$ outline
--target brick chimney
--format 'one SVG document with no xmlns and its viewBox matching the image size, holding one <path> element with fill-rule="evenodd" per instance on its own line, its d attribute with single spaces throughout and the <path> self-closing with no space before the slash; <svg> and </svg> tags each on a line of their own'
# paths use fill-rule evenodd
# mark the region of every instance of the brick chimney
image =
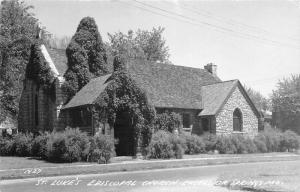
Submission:
<svg viewBox="0 0 300 192">
<path fill-rule="evenodd" d="M 217 76 L 217 65 L 216 65 L 212 63 L 208 63 L 208 64 L 204 66 L 204 70 L 205 69 L 210 73 L 215 76 Z"/>
</svg>

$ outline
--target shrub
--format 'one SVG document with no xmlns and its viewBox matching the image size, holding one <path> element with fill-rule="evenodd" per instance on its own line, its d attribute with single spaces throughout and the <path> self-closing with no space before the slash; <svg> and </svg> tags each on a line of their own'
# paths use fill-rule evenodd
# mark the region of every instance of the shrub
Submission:
<svg viewBox="0 0 300 192">
<path fill-rule="evenodd" d="M 216 148 L 217 136 L 213 134 L 204 134 L 204 135 L 200 137 L 202 137 L 205 144 L 205 149 L 207 152 L 214 151 Z"/>
<path fill-rule="evenodd" d="M 52 132 L 50 135 L 48 141 L 47 139 L 46 152 L 46 156 L 48 161 L 56 162 L 60 162 L 64 161 L 64 159 L 63 157 L 66 151 L 65 139 L 63 134 L 58 132 Z"/>
<path fill-rule="evenodd" d="M 254 143 L 256 147 L 258 152 L 264 153 L 268 152 L 268 149 L 266 145 L 266 138 L 264 137 L 265 136 L 260 134 L 256 136 L 253 140 Z"/>
<path fill-rule="evenodd" d="M 204 142 L 202 138 L 196 135 L 192 134 L 190 135 L 186 135 L 184 136 L 185 140 L 186 148 L 185 153 L 188 154 L 194 154 L 205 153 L 206 151 L 206 147 Z"/>
<path fill-rule="evenodd" d="M 244 153 L 248 153 L 248 147 L 247 149 L 246 138 L 245 140 L 244 136 L 240 135 L 232 135 L 228 136 L 228 138 L 234 146 L 234 147 L 231 148 L 233 153 L 244 154 Z M 231 151 L 230 152 L 231 154 Z"/>
<path fill-rule="evenodd" d="M 65 139 L 66 151 L 64 155 L 64 160 L 69 162 L 80 161 L 84 159 L 85 159 L 86 161 L 90 146 L 90 144 L 89 139 L 86 133 L 81 132 L 78 128 L 74 129 L 70 128 L 67 128 L 64 133 Z"/>
<path fill-rule="evenodd" d="M 111 136 L 107 135 L 103 135 L 99 134 L 101 135 L 95 135 L 94 137 L 90 138 L 91 145 L 90 147 L 88 161 L 98 162 L 99 163 L 108 163 L 110 159 L 114 156 L 115 156 L 115 146 L 114 148 L 115 143 L 113 138 Z"/>
<path fill-rule="evenodd" d="M 273 129 L 265 129 L 264 132 L 260 133 L 265 137 L 265 141 L 268 152 L 275 152 L 280 151 L 280 143 L 281 135 L 282 133 Z"/>
<path fill-rule="evenodd" d="M 294 132 L 290 130 L 288 130 L 284 132 L 281 136 L 280 143 L 280 147 L 282 151 L 286 151 L 286 150 L 290 151 L 294 149 L 298 149 L 300 145 L 299 136 Z"/>
<path fill-rule="evenodd" d="M 55 132 L 50 135 L 48 140 L 47 143 L 47 150 L 46 157 L 47 155 L 47 160 L 57 162 L 70 162 L 81 161 L 81 160 L 86 158 L 88 154 L 89 148 L 89 141 L 88 137 L 85 132 L 84 134 L 78 129 L 67 128 L 64 132 Z"/>
<path fill-rule="evenodd" d="M 163 159 L 176 158 L 182 158 L 183 155 L 186 147 L 185 144 L 184 139 L 178 135 L 170 133 L 171 132 L 160 130 L 153 134 L 149 145 L 147 149 L 149 158 L 153 158 L 157 159 L 159 158 Z"/>
<path fill-rule="evenodd" d="M 181 123 L 181 116 L 178 114 L 173 112 L 171 113 L 165 113 L 157 114 L 155 121 L 155 131 L 164 130 L 164 131 L 168 131 L 172 133 L 176 130 L 180 131 Z"/>
<path fill-rule="evenodd" d="M 169 136 L 170 134 L 170 141 L 172 145 L 172 149 L 174 153 L 174 157 L 178 159 L 181 159 L 182 158 L 184 153 L 186 149 L 186 146 L 184 138 L 180 137 L 179 135 L 170 133 Z"/>
<path fill-rule="evenodd" d="M 31 148 L 32 144 L 33 136 L 32 134 L 28 134 L 20 133 L 15 135 L 14 134 L 13 139 L 15 147 L 15 155 L 18 156 L 24 157 L 25 156 L 30 156 Z"/>
<path fill-rule="evenodd" d="M 232 154 L 237 152 L 236 146 L 235 145 L 230 136 L 222 135 L 221 136 L 217 136 L 216 145 L 216 150 L 220 151 L 219 152 L 219 153 L 224 154 Z"/>
<path fill-rule="evenodd" d="M 15 144 L 13 140 L 11 138 L 7 137 L 0 137 L 0 155 L 3 156 L 11 156 L 15 154 Z"/>
<path fill-rule="evenodd" d="M 47 142 L 49 138 L 50 134 L 46 133 L 40 133 L 40 135 L 36 136 L 33 140 L 32 142 L 31 155 L 36 157 L 40 157 L 44 159 L 46 159 L 47 146 Z"/>
<path fill-rule="evenodd" d="M 258 151 L 258 149 L 255 143 L 254 144 L 254 140 L 250 138 L 245 138 L 244 142 L 245 142 L 246 151 L 249 153 L 257 153 Z"/>
<path fill-rule="evenodd" d="M 159 131 L 158 131 L 152 135 L 152 138 L 148 147 L 148 149 L 149 157 L 151 158 L 160 159 L 158 158 L 164 159 L 168 159 L 174 157 L 175 154 L 174 153 L 172 144 L 170 140 L 170 133 L 161 130 Z"/>
</svg>

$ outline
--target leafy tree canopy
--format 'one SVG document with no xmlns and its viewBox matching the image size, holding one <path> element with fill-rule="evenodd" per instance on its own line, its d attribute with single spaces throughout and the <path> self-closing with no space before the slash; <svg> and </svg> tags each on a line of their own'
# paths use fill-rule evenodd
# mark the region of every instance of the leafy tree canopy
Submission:
<svg viewBox="0 0 300 192">
<path fill-rule="evenodd" d="M 36 29 L 38 21 L 31 12 L 33 7 L 28 5 L 22 1 L 16 0 L 11 0 L 9 1 L 5 0 L 1 2 L 0 13 L 0 86 L 0 102 L 6 115 L 16 118 L 18 111 L 18 105 L 22 90 L 22 82 L 24 78 L 26 65 L 28 62 L 30 54 L 30 47 L 37 34 Z"/>
<path fill-rule="evenodd" d="M 271 105 L 269 99 L 268 99 L 265 97 L 259 92 L 249 87 L 245 86 L 244 86 L 246 91 L 256 107 L 259 111 L 270 111 L 271 109 Z"/>
<path fill-rule="evenodd" d="M 277 85 L 277 89 L 273 91 L 272 96 L 272 103 L 273 111 L 277 113 L 281 118 L 280 119 L 281 121 L 279 125 L 281 129 L 285 130 L 287 129 L 291 129 L 299 133 L 300 133 L 299 127 L 300 119 L 300 74 L 297 74 L 279 81 Z"/>
<path fill-rule="evenodd" d="M 120 32 L 112 34 L 108 34 L 110 40 L 110 44 L 112 55 L 117 55 L 121 54 L 131 58 L 141 58 L 153 61 L 156 61 L 170 63 L 169 59 L 169 49 L 167 45 L 165 40 L 162 35 L 164 28 L 158 27 L 159 28 L 154 28 L 150 31 L 138 29 L 135 33 L 130 29 L 127 34 Z"/>
<path fill-rule="evenodd" d="M 68 69 L 65 75 L 66 82 L 63 87 L 64 91 L 70 98 L 84 86 L 88 83 L 91 78 L 102 75 L 108 73 L 106 51 L 96 24 L 94 19 L 90 17 L 84 17 L 80 22 L 77 29 L 68 46 L 66 50 L 68 61 Z"/>
</svg>

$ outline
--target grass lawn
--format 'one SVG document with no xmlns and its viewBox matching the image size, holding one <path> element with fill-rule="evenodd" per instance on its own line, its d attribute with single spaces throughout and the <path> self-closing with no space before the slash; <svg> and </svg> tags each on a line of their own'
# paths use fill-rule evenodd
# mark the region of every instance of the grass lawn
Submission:
<svg viewBox="0 0 300 192">
<path fill-rule="evenodd" d="M 51 163 L 43 160 L 39 160 L 27 157 L 0 157 L 0 170 L 14 169 L 31 168 L 47 167 L 60 166 L 75 165 L 88 164 L 85 162 L 67 163 Z"/>
<path fill-rule="evenodd" d="M 112 159 L 112 163 L 108 164 L 102 164 L 82 162 L 72 163 L 50 163 L 42 160 L 20 157 L 0 157 L 0 179 L 12 179 L 23 178 L 38 177 L 51 176 L 66 175 L 89 174 L 94 174 L 111 172 L 130 171 L 154 169 L 171 168 L 179 167 L 196 166 L 209 165 L 252 162 L 267 161 L 298 160 L 300 159 L 300 155 L 289 153 L 267 153 L 265 154 L 254 154 L 220 155 L 211 155 L 205 154 L 184 156 L 184 159 L 176 160 L 177 159 L 169 160 L 145 160 L 133 159 L 130 157 L 116 157 Z M 28 173 L 28 168 L 30 169 L 35 168 L 39 168 L 39 173 Z"/>
<path fill-rule="evenodd" d="M 24 157 L 10 157 L 0 156 L 0 170 L 16 169 L 33 168 L 53 167 L 61 167 L 81 165 L 83 166 L 88 165 L 93 165 L 93 164 L 97 165 L 97 163 L 85 162 L 64 163 L 53 163 L 42 160 L 34 159 L 36 158 Z M 132 161 L 134 160 L 130 157 L 116 157 L 112 159 L 111 163 L 116 163 L 123 162 Z"/>
</svg>

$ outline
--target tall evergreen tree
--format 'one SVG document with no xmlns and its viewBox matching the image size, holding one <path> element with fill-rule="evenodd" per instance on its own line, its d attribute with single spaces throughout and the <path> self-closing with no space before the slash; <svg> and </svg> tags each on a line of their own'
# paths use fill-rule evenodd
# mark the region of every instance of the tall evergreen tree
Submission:
<svg viewBox="0 0 300 192">
<path fill-rule="evenodd" d="M 79 25 L 66 50 L 68 61 L 68 69 L 64 76 L 66 80 L 63 87 L 64 91 L 68 96 L 70 98 L 76 94 L 82 87 L 88 83 L 91 78 L 103 75 L 108 73 L 107 60 L 106 53 L 103 42 L 94 19 L 90 17 L 85 17 L 80 21 Z"/>
</svg>

